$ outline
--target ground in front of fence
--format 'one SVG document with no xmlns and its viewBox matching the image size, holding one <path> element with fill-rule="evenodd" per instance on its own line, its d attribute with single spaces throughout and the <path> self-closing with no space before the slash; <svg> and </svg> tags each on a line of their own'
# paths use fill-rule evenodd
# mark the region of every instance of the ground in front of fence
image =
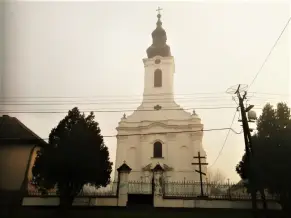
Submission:
<svg viewBox="0 0 291 218">
<path fill-rule="evenodd" d="M 174 218 L 180 217 L 187 218 L 191 218 L 195 217 L 202 218 L 253 218 L 252 214 L 250 210 L 222 209 L 181 209 L 159 208 L 145 208 L 147 209 L 139 208 L 132 209 L 130 208 L 117 208 L 107 207 L 103 208 L 99 207 L 89 208 L 80 207 L 80 208 L 74 207 L 69 211 L 68 218 L 84 218 L 82 217 L 91 218 L 101 217 L 104 218 L 117 218 L 161 218 L 161 217 Z M 64 218 L 59 215 L 55 207 L 31 207 L 5 208 L 1 207 L 0 210 L 0 218 L 10 218 L 15 217 L 19 218 L 23 217 L 36 218 L 59 218 L 57 217 Z M 267 211 L 268 218 L 283 218 L 280 211 Z M 258 218 L 265 218 L 262 213 L 264 211 L 260 211 Z"/>
</svg>

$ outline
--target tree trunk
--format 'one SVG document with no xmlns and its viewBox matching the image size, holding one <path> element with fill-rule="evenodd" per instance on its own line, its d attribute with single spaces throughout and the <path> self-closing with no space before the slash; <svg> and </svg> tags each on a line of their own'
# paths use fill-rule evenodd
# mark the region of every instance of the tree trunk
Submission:
<svg viewBox="0 0 291 218">
<path fill-rule="evenodd" d="M 66 191 L 65 191 L 61 193 L 60 196 L 59 212 L 62 218 L 63 216 L 68 217 L 68 214 L 71 208 L 72 204 L 74 200 L 74 198 L 71 193 L 72 192 Z"/>
<path fill-rule="evenodd" d="M 260 193 L 263 205 L 263 210 L 266 218 L 267 214 L 267 208 L 268 210 L 267 206 L 266 197 L 264 190 L 265 189 L 260 189 L 259 193 L 260 191 Z"/>
<path fill-rule="evenodd" d="M 263 209 L 265 210 L 269 209 L 267 207 L 266 197 L 265 193 L 263 189 L 260 189 L 260 193 L 263 204 Z"/>
<path fill-rule="evenodd" d="M 257 216 L 257 206 L 256 191 L 255 190 L 251 190 L 251 195 L 252 205 L 253 217 L 256 218 Z"/>
</svg>

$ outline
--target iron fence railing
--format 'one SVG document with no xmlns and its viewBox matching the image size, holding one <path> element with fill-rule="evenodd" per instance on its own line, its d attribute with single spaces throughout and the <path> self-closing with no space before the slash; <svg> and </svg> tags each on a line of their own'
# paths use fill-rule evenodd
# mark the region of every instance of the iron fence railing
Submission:
<svg viewBox="0 0 291 218">
<path fill-rule="evenodd" d="M 243 184 L 216 183 L 204 182 L 202 184 L 204 197 L 205 196 L 211 199 L 239 200 L 249 200 L 252 198 Z M 201 196 L 201 186 L 200 182 L 194 182 L 190 181 L 186 182 L 164 182 L 163 187 L 163 193 L 164 197 L 187 198 L 193 198 Z M 266 198 L 268 200 L 276 200 L 276 196 L 265 192 Z M 257 192 L 257 199 L 261 199 L 261 195 Z"/>
<path fill-rule="evenodd" d="M 216 183 L 206 182 L 202 183 L 204 195 L 211 199 L 234 200 L 249 200 L 252 198 L 243 184 Z M 164 181 L 161 183 L 162 187 L 162 193 L 164 197 L 173 198 L 196 198 L 201 196 L 201 187 L 200 182 L 190 181 Z M 117 197 L 118 187 L 118 182 L 113 182 L 106 187 L 96 188 L 88 185 L 84 186 L 77 197 Z M 130 181 L 126 184 L 128 187 L 128 194 L 153 194 L 154 184 L 150 181 Z M 27 195 L 30 197 L 56 197 L 58 196 L 56 188 L 45 192 L 39 190 L 30 184 L 27 191 Z M 278 200 L 277 196 L 265 192 L 266 198 L 268 200 Z M 257 192 L 257 199 L 261 199 L 261 195 Z"/>
<path fill-rule="evenodd" d="M 110 183 L 108 186 L 99 188 L 96 189 L 94 186 L 86 185 L 83 188 L 77 196 L 78 197 L 94 197 L 111 196 L 115 196 L 117 195 L 118 183 L 116 182 L 112 182 L 114 183 Z M 27 192 L 27 195 L 30 197 L 55 197 L 59 196 L 57 192 L 57 189 L 53 189 L 44 191 L 39 190 L 32 185 L 29 185 Z"/>
<path fill-rule="evenodd" d="M 128 194 L 152 194 L 152 183 L 148 181 L 129 181 L 128 184 Z"/>
</svg>

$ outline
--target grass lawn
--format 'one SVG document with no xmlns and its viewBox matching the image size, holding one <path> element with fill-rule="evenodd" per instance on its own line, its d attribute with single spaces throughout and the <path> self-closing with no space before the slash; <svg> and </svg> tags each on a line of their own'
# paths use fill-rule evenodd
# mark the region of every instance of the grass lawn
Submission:
<svg viewBox="0 0 291 218">
<path fill-rule="evenodd" d="M 184 209 L 152 208 L 112 208 L 108 207 L 104 208 L 97 207 L 91 208 L 77 208 L 75 207 L 70 210 L 66 217 L 71 218 L 118 218 L 159 218 L 163 217 L 170 218 L 212 218 L 253 218 L 251 211 L 247 210 L 223 209 Z M 52 218 L 63 217 L 65 216 L 58 213 L 56 208 L 48 207 L 20 207 L 16 208 L 1 208 L 0 217 L 3 218 L 10 218 L 15 217 L 19 218 L 23 217 L 36 218 Z M 283 216 L 277 211 L 268 211 L 268 218 L 280 218 Z M 261 212 L 258 218 L 266 218 Z"/>
</svg>

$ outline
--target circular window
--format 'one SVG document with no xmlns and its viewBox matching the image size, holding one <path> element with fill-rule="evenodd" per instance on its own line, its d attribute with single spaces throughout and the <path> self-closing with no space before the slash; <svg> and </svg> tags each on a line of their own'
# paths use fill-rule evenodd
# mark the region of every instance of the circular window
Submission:
<svg viewBox="0 0 291 218">
<path fill-rule="evenodd" d="M 155 62 L 155 64 L 158 64 L 162 61 L 160 59 L 156 59 Z"/>
</svg>

